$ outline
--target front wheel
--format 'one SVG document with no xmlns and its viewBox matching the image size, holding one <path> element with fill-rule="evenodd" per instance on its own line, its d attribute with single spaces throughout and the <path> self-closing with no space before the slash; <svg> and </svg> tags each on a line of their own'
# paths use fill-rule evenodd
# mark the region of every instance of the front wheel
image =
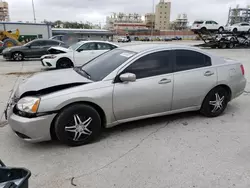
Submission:
<svg viewBox="0 0 250 188">
<path fill-rule="evenodd" d="M 229 100 L 229 94 L 227 90 L 225 88 L 221 87 L 216 87 L 210 91 L 204 100 L 200 111 L 202 114 L 208 117 L 216 117 L 222 114 L 226 108 Z"/>
<path fill-rule="evenodd" d="M 223 29 L 225 28 L 221 27 L 218 29 L 219 33 L 221 33 L 225 30 Z"/>
<path fill-rule="evenodd" d="M 88 105 L 82 104 L 74 104 L 64 109 L 57 117 L 55 123 L 55 132 L 58 139 L 63 143 L 67 145 L 74 146 L 78 146 L 86 144 L 90 142 L 101 134 L 101 119 L 99 113 L 92 107 Z"/>
<path fill-rule="evenodd" d="M 12 59 L 16 61 L 22 61 L 24 58 L 23 54 L 20 52 L 14 52 L 12 55 Z"/>
<path fill-rule="evenodd" d="M 73 67 L 73 64 L 71 60 L 67 58 L 61 58 L 63 59 L 59 59 L 56 65 L 56 68 L 59 69 L 64 69 Z"/>
</svg>

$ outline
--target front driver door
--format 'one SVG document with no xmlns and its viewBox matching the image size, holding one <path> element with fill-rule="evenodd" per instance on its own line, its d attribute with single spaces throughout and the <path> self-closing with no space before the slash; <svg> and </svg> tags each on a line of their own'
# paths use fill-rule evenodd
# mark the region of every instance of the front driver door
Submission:
<svg viewBox="0 0 250 188">
<path fill-rule="evenodd" d="M 44 44 L 43 41 L 39 40 L 35 41 L 33 41 L 30 45 L 28 49 L 26 50 L 25 55 L 26 57 L 30 57 L 35 58 L 39 56 L 40 57 L 44 50 L 43 47 Z"/>
<path fill-rule="evenodd" d="M 86 63 L 95 57 L 96 57 L 97 46 L 96 43 L 92 42 L 88 42 L 90 43 L 86 43 L 79 47 L 74 53 L 74 58 L 75 64 L 79 66 L 84 64 Z"/>
<path fill-rule="evenodd" d="M 126 83 L 120 82 L 115 83 L 114 87 L 113 100 L 113 108 L 115 116 L 117 120 L 123 120 L 143 116 L 166 112 L 171 109 L 172 100 L 173 82 L 174 84 L 172 69 L 172 58 L 171 51 L 161 51 L 152 53 L 140 58 L 131 64 L 123 70 L 121 74 L 126 73 L 134 73 L 138 79 L 134 82 L 130 82 Z"/>
</svg>

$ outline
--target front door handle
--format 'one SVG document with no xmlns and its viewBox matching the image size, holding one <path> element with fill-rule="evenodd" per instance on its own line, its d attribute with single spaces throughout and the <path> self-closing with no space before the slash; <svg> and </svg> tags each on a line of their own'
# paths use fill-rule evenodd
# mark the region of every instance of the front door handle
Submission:
<svg viewBox="0 0 250 188">
<path fill-rule="evenodd" d="M 161 80 L 160 79 L 159 84 L 164 84 L 171 83 L 171 80 L 169 79 L 164 78 L 164 79 Z"/>
<path fill-rule="evenodd" d="M 214 75 L 214 72 L 210 71 L 208 71 L 204 73 L 204 76 L 210 76 Z"/>
</svg>

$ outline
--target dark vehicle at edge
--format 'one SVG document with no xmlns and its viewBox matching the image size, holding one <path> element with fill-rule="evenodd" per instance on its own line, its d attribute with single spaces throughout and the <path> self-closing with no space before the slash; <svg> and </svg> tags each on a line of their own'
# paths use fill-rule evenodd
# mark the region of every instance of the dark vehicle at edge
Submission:
<svg viewBox="0 0 250 188">
<path fill-rule="evenodd" d="M 47 40 L 41 39 L 36 39 L 32 41 L 31 41 L 28 43 L 21 46 L 16 46 L 4 49 L 2 53 L 3 57 L 8 60 L 22 61 L 23 60 L 26 58 L 39 58 L 44 55 L 48 54 L 48 49 L 53 46 L 65 46 L 67 45 L 63 42 L 58 40 L 54 40 L 48 39 Z"/>
</svg>

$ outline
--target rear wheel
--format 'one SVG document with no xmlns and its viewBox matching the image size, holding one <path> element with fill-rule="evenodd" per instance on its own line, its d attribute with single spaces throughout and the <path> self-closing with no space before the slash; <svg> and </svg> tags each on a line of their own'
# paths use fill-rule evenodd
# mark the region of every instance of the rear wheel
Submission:
<svg viewBox="0 0 250 188">
<path fill-rule="evenodd" d="M 226 108 L 229 100 L 229 94 L 227 90 L 225 88 L 221 87 L 216 87 L 210 91 L 204 100 L 200 111 L 202 114 L 208 117 L 216 117 L 222 114 Z"/>
<path fill-rule="evenodd" d="M 238 29 L 237 31 L 237 28 L 234 28 L 233 31 L 233 33 L 237 33 Z"/>
<path fill-rule="evenodd" d="M 20 52 L 14 52 L 12 55 L 12 59 L 16 61 L 22 61 L 24 58 L 23 54 Z"/>
<path fill-rule="evenodd" d="M 231 41 L 228 45 L 228 48 L 232 49 L 233 47 L 234 49 L 235 44 L 232 42 Z"/>
<path fill-rule="evenodd" d="M 208 30 L 204 27 L 200 29 L 202 30 L 201 31 L 202 33 L 206 33 L 207 31 Z"/>
<path fill-rule="evenodd" d="M 71 60 L 67 58 L 61 58 L 63 59 L 59 59 L 56 65 L 57 70 L 58 69 L 62 69 L 69 68 L 73 67 L 73 64 Z"/>
<path fill-rule="evenodd" d="M 223 49 L 227 48 L 227 44 L 223 42 L 220 44 L 220 45 L 222 49 Z"/>
<path fill-rule="evenodd" d="M 223 29 L 225 28 L 221 27 L 218 29 L 219 33 L 221 33 L 225 30 Z"/>
<path fill-rule="evenodd" d="M 86 144 L 90 142 L 101 134 L 101 120 L 100 116 L 96 110 L 92 107 L 88 105 L 82 104 L 75 104 L 66 108 L 60 113 L 59 114 L 55 121 L 55 132 L 58 139 L 63 143 L 67 145 L 74 146 L 78 146 Z"/>
</svg>

